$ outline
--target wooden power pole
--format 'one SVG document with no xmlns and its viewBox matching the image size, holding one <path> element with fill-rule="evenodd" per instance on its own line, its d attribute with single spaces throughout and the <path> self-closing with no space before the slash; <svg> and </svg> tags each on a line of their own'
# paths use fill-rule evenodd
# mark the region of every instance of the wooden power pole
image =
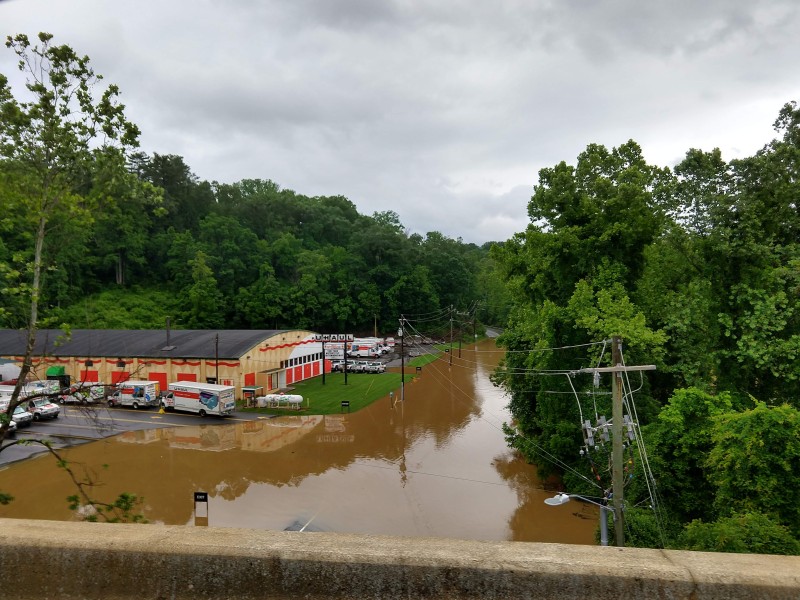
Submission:
<svg viewBox="0 0 800 600">
<path fill-rule="evenodd" d="M 613 370 L 612 375 L 612 486 L 613 493 L 612 500 L 616 521 L 614 526 L 615 542 L 618 547 L 624 547 L 624 528 L 623 503 L 624 487 L 623 464 L 623 416 L 622 383 L 619 370 Z M 622 364 L 621 342 L 619 337 L 612 337 L 612 366 L 621 368 Z"/>
<path fill-rule="evenodd" d="M 612 503 L 614 519 L 615 544 L 619 547 L 624 546 L 624 470 L 623 466 L 624 442 L 623 389 L 621 376 L 622 372 L 636 371 L 655 370 L 655 365 L 628 366 L 623 365 L 621 342 L 620 337 L 613 337 L 611 341 L 612 347 L 612 366 L 606 367 L 581 369 L 581 372 L 600 373 L 612 373 L 612 419 L 611 424 L 612 446 Z"/>
</svg>

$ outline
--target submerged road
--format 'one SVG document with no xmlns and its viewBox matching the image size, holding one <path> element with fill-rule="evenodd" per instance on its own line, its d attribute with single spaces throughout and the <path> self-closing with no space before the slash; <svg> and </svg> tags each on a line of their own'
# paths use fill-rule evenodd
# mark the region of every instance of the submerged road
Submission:
<svg viewBox="0 0 800 600">
<path fill-rule="evenodd" d="M 3 448 L 0 452 L 0 466 L 28 458 L 47 451 L 45 447 L 38 443 L 27 443 L 47 441 L 55 448 L 64 448 L 116 435 L 127 431 L 160 428 L 196 425 L 201 423 L 205 425 L 228 424 L 245 421 L 262 420 L 271 417 L 261 414 L 236 412 L 227 417 L 201 416 L 195 414 L 168 412 L 161 413 L 155 408 L 136 410 L 122 407 L 110 408 L 103 405 L 62 405 L 60 416 L 56 419 L 35 421 L 28 426 L 19 428 L 16 434 L 9 437 L 2 441 Z"/>
</svg>

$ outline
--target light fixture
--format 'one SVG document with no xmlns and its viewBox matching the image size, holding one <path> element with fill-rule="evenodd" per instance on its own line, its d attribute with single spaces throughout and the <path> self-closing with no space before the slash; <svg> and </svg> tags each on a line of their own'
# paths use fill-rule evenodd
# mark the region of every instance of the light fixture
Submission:
<svg viewBox="0 0 800 600">
<path fill-rule="evenodd" d="M 85 364 L 86 367 L 90 367 L 93 366 L 94 363 L 93 362 L 91 359 L 87 359 L 84 364 Z"/>
<path fill-rule="evenodd" d="M 117 368 L 121 368 L 119 369 L 125 368 L 126 364 L 124 360 L 120 358 L 117 362 L 116 364 Z"/>
<path fill-rule="evenodd" d="M 557 495 L 551 498 L 548 498 L 543 501 L 550 506 L 557 506 L 562 505 L 570 501 L 570 496 L 565 493 L 558 493 Z"/>
<path fill-rule="evenodd" d="M 613 509 L 606 505 L 595 501 L 580 495 L 561 492 L 551 498 L 547 498 L 543 501 L 548 505 L 553 506 L 559 506 L 567 503 L 574 497 L 599 507 L 600 509 L 599 521 L 600 527 L 600 542 L 601 546 L 608 546 L 609 541 L 608 534 L 607 514 L 611 513 L 613 519 L 616 523 L 616 515 Z"/>
</svg>

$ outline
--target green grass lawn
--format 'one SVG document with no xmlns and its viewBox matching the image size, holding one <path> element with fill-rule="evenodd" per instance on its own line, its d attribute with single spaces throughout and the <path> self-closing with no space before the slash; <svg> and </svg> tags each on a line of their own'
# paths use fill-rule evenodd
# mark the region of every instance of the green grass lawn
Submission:
<svg viewBox="0 0 800 600">
<path fill-rule="evenodd" d="M 337 414 L 342 411 L 341 402 L 345 400 L 350 402 L 350 411 L 354 412 L 393 392 L 399 394 L 401 374 L 397 372 L 389 372 L 381 374 L 353 373 L 348 374 L 346 386 L 343 373 L 330 373 L 325 375 L 325 384 L 322 383 L 322 377 L 318 377 L 294 384 L 290 393 L 302 395 L 304 400 L 301 410 L 269 407 L 261 408 L 246 408 L 240 403 L 236 410 L 279 416 L 304 414 L 311 415 Z M 410 383 L 416 375 L 416 367 L 422 367 L 446 355 L 441 349 L 432 349 L 432 351 L 408 360 L 405 371 L 405 382 Z"/>
<path fill-rule="evenodd" d="M 322 377 L 318 377 L 294 384 L 291 393 L 302 395 L 304 399 L 303 406 L 300 410 L 277 408 L 237 408 L 245 412 L 254 412 L 279 416 L 285 415 L 311 414 L 316 415 L 337 414 L 342 411 L 341 402 L 345 400 L 350 401 L 350 412 L 356 411 L 393 392 L 398 395 L 401 383 L 401 373 L 389 372 L 381 374 L 349 373 L 346 386 L 343 373 L 326 373 L 324 386 L 322 382 Z M 410 383 L 414 376 L 407 366 L 405 377 L 406 383 Z"/>
<path fill-rule="evenodd" d="M 411 359 L 407 364 L 407 369 L 409 366 L 412 367 L 423 366 L 432 362 L 433 362 L 442 356 L 445 353 L 441 352 L 432 352 L 417 356 Z"/>
</svg>

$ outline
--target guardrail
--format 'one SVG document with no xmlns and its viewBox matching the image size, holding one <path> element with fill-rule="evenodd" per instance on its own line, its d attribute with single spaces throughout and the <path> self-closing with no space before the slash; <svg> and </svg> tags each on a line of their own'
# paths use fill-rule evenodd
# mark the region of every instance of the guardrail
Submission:
<svg viewBox="0 0 800 600">
<path fill-rule="evenodd" d="M 800 557 L 701 553 L 624 548 L 505 542 L 489 542 L 232 529 L 149 525 L 120 525 L 0 519 L 0 596 L 6 600 L 50 598 L 156 599 L 255 598 L 586 598 L 757 599 L 795 599 L 800 597 Z"/>
</svg>

